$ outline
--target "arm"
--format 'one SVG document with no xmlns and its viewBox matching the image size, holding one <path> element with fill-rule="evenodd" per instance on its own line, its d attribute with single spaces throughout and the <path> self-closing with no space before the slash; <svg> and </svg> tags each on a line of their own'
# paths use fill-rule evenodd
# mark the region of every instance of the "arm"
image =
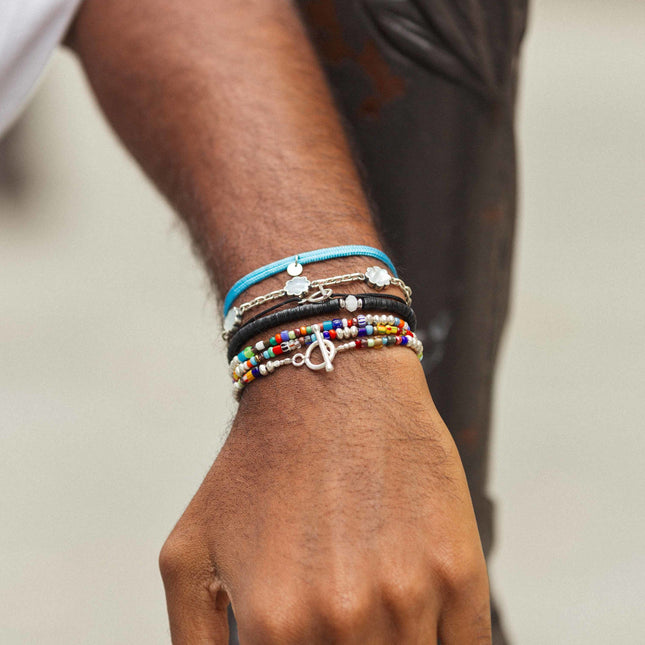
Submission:
<svg viewBox="0 0 645 645">
<path fill-rule="evenodd" d="M 487 577 L 465 478 L 454 444 L 433 405 L 422 370 L 412 352 L 396 349 L 340 357 L 335 372 L 322 375 L 305 370 L 283 369 L 245 391 L 229 436 L 212 468 L 164 546 L 160 558 L 174 643 L 226 643 L 226 605 L 232 601 L 243 643 L 330 642 L 390 643 L 425 642 L 463 643 L 490 642 Z M 249 270 L 298 251 L 349 243 L 379 245 L 378 237 L 325 82 L 292 4 L 283 0 L 85 0 L 70 37 L 104 111 L 122 140 L 185 220 L 220 295 Z M 307 267 L 310 279 L 365 269 L 365 259 L 347 258 Z M 248 299 L 282 284 L 276 277 L 246 292 Z"/>
</svg>

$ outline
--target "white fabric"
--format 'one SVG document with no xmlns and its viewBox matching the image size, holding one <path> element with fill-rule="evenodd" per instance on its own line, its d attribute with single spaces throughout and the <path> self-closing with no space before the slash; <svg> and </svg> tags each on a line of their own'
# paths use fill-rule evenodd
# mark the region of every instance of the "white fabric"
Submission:
<svg viewBox="0 0 645 645">
<path fill-rule="evenodd" d="M 54 49 L 64 36 L 75 12 L 82 0 L 0 0 L 0 136 L 5 132 L 18 115 L 27 102 L 42 72 Z"/>
</svg>

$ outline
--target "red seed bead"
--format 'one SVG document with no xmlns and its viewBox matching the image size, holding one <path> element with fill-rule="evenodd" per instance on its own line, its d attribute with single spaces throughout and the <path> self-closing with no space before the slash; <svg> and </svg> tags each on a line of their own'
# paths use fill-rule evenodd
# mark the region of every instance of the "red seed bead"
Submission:
<svg viewBox="0 0 645 645">
<path fill-rule="evenodd" d="M 337 335 L 336 330 L 332 329 L 328 332 L 331 340 L 332 340 L 336 339 Z"/>
<path fill-rule="evenodd" d="M 355 342 L 355 346 L 358 348 L 361 348 L 361 339 L 357 339 L 353 342 Z"/>
</svg>

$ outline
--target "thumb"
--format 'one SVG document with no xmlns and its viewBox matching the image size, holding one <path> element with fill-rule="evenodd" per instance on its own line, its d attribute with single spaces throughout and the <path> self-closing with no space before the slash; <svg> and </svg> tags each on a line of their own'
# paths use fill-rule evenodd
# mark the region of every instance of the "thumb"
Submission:
<svg viewBox="0 0 645 645">
<path fill-rule="evenodd" d="M 211 579 L 198 575 L 177 558 L 163 551 L 160 557 L 160 567 L 164 583 L 172 643 L 174 645 L 229 645 L 229 629 L 227 613 L 229 603 L 228 594 Z"/>
</svg>

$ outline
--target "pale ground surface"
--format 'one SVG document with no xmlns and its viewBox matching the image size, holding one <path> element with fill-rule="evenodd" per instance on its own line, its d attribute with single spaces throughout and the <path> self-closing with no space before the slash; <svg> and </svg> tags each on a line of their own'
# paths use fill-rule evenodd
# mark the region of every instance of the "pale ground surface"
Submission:
<svg viewBox="0 0 645 645">
<path fill-rule="evenodd" d="M 30 189 L 22 198 L 0 200 L 0 641 L 1 645 L 152 644 L 168 642 L 163 594 L 156 563 L 157 550 L 211 464 L 233 410 L 216 335 L 213 299 L 172 214 L 115 142 L 88 97 L 76 65 L 66 55 L 56 57 L 23 128 Z M 513 313 L 499 371 L 492 491 L 498 500 L 498 549 L 491 568 L 515 643 L 585 645 L 645 643 L 645 523 L 643 509 L 645 323 L 643 246 L 645 241 L 645 58 L 643 51 L 645 4 L 588 0 L 578 3 L 544 0 L 535 6 L 525 59 L 521 122 L 523 192 Z"/>
</svg>

